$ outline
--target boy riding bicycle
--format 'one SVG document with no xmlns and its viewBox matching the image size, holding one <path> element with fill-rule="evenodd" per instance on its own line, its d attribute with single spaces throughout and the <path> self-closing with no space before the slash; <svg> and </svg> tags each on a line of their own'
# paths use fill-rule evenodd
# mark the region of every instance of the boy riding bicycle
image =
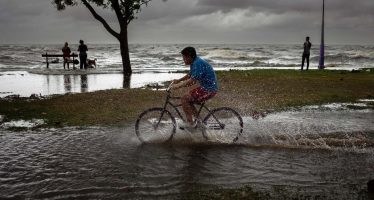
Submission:
<svg viewBox="0 0 374 200">
<path fill-rule="evenodd" d="M 188 74 L 181 78 L 173 81 L 174 84 L 171 87 L 172 90 L 176 90 L 185 87 L 193 86 L 198 84 L 199 86 L 191 90 L 186 94 L 181 97 L 182 108 L 185 113 L 187 122 L 181 125 L 180 124 L 180 128 L 190 128 L 195 126 L 193 119 L 193 116 L 196 116 L 197 112 L 193 104 L 196 103 L 201 103 L 215 96 L 218 90 L 218 85 L 215 72 L 212 66 L 208 62 L 197 56 L 195 48 L 191 47 L 185 47 L 181 52 L 185 64 L 190 66 L 190 71 Z"/>
</svg>

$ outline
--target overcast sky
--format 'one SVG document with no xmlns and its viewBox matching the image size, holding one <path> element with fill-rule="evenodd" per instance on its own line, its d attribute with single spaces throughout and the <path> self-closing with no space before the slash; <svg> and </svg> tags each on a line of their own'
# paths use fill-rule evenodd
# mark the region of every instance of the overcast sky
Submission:
<svg viewBox="0 0 374 200">
<path fill-rule="evenodd" d="M 305 36 L 310 36 L 313 43 L 318 44 L 320 40 L 322 0 L 166 0 L 154 0 L 149 3 L 148 7 L 144 7 L 136 20 L 132 21 L 129 27 L 129 43 L 226 43 L 273 44 L 295 44 L 303 42 Z M 89 43 L 116 43 L 115 39 L 105 30 L 99 22 L 95 20 L 84 6 L 70 7 L 63 11 L 57 11 L 50 0 L 0 0 L 0 43 L 62 43 L 66 41 L 76 44 L 80 38 Z M 374 0 L 326 0 L 326 44 L 374 44 Z M 110 9 L 104 10 L 96 8 L 116 29 L 116 21 Z"/>
</svg>

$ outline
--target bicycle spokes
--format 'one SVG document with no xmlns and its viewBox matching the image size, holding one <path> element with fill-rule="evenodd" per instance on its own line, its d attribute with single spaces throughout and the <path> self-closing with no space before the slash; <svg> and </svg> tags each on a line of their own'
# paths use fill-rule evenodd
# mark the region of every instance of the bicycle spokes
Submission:
<svg viewBox="0 0 374 200">
<path fill-rule="evenodd" d="M 241 117 L 234 109 L 228 108 L 222 107 L 224 108 L 218 108 L 211 111 L 204 120 L 204 124 L 206 128 L 206 133 L 209 139 L 227 143 L 236 142 L 241 134 L 243 129 L 243 122 Z"/>
<path fill-rule="evenodd" d="M 175 132 L 175 120 L 171 114 L 162 108 L 153 108 L 148 110 L 147 110 L 140 115 L 136 123 L 136 133 L 139 138 L 142 142 L 164 142 L 170 140 Z"/>
</svg>

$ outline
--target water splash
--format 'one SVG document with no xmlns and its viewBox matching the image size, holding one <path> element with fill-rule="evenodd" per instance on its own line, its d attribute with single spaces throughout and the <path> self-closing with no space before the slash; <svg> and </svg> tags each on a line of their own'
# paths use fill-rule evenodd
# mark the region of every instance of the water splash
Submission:
<svg viewBox="0 0 374 200">
<path fill-rule="evenodd" d="M 350 104 L 328 104 L 328 105 L 304 107 L 297 111 L 292 111 L 276 113 L 271 114 L 263 118 L 256 120 L 249 117 L 245 118 L 245 126 L 244 143 L 251 145 L 270 145 L 296 148 L 300 147 L 330 149 L 334 148 L 356 151 L 365 151 L 374 152 L 374 111 L 371 109 L 363 109 L 355 110 L 349 109 Z"/>
<path fill-rule="evenodd" d="M 247 116 L 243 118 L 244 124 L 244 131 L 242 135 L 235 144 L 251 146 L 267 146 L 293 148 L 333 149 L 338 149 L 346 151 L 374 153 L 374 113 L 373 109 L 369 109 L 368 104 L 362 103 L 357 103 L 345 104 L 329 104 L 318 106 L 308 106 L 284 112 L 274 113 L 255 119 L 251 117 Z M 189 130 L 180 130 L 178 128 L 173 140 L 173 144 L 233 144 L 224 133 L 220 134 L 214 134 L 206 133 L 208 138 L 203 137 L 201 129 Z M 360 106 L 360 109 L 350 109 L 352 105 Z M 177 124 L 181 122 L 181 120 L 177 120 Z"/>
</svg>

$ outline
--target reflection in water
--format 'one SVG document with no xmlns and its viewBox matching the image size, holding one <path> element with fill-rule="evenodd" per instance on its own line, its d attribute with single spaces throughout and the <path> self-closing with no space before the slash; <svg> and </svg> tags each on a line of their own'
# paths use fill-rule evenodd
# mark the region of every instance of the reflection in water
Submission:
<svg viewBox="0 0 374 200">
<path fill-rule="evenodd" d="M 72 88 L 71 83 L 71 76 L 69 75 L 64 75 L 64 83 L 65 93 L 70 93 Z"/>
<path fill-rule="evenodd" d="M 0 71 L 0 97 L 6 96 L 10 94 L 17 94 L 27 97 L 34 93 L 43 95 L 62 94 L 67 92 L 78 93 L 82 91 L 82 87 L 84 92 L 89 92 L 108 89 L 133 88 L 139 88 L 149 84 L 160 83 L 164 81 L 167 81 L 182 77 L 184 74 L 174 73 L 135 73 L 131 75 L 131 77 L 120 74 L 91 74 L 83 75 L 71 73 L 70 75 L 43 75 L 33 74 L 26 72 L 11 72 L 1 73 Z M 69 83 L 69 77 L 70 79 L 70 86 Z"/>
<path fill-rule="evenodd" d="M 47 92 L 50 93 L 50 75 L 47 75 L 46 78 L 47 88 Z"/>
<path fill-rule="evenodd" d="M 81 75 L 81 92 L 87 92 L 88 90 L 88 82 L 87 75 L 85 74 L 83 75 Z"/>
<path fill-rule="evenodd" d="M 131 79 L 131 75 L 125 75 L 124 73 L 123 78 L 123 88 L 124 88 L 127 89 L 125 88 L 130 88 Z"/>
</svg>

